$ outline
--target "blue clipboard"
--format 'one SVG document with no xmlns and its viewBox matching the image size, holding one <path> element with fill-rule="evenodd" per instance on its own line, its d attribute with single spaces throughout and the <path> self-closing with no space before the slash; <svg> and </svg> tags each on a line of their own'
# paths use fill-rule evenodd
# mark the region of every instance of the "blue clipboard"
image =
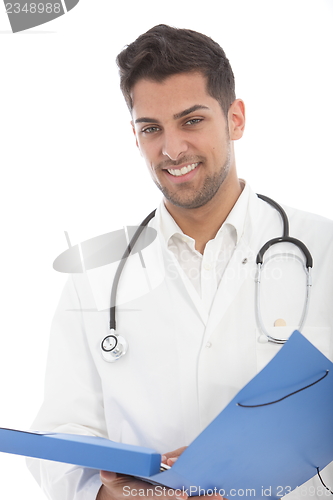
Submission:
<svg viewBox="0 0 333 500">
<path fill-rule="evenodd" d="M 112 471 L 131 475 L 148 476 L 155 474 L 160 471 L 161 455 L 152 449 L 114 442 L 104 438 L 91 436 L 56 433 L 44 433 L 29 431 L 22 431 L 4 428 L 0 428 L 0 451 L 25 456 L 67 463 L 94 469 Z"/>
<path fill-rule="evenodd" d="M 172 468 L 148 479 L 175 489 L 185 487 L 193 495 L 203 494 L 199 488 L 206 491 L 214 489 L 220 490 L 222 496 L 244 500 L 244 496 L 280 498 L 313 477 L 333 460 L 333 364 L 300 333 L 296 330 L 287 342 L 269 364 L 250 381 L 212 422 L 191 444 L 179 458 Z"/>
<path fill-rule="evenodd" d="M 0 451 L 69 463 L 81 466 L 138 476 L 153 483 L 176 489 L 185 488 L 192 497 L 216 489 L 224 496 L 239 499 L 245 496 L 280 498 L 315 475 L 333 460 L 333 364 L 303 336 L 296 331 L 269 364 L 248 383 L 213 421 L 190 445 L 169 470 L 160 473 L 160 455 L 153 450 L 114 442 L 102 438 L 63 434 L 42 434 L 0 429 Z"/>
</svg>

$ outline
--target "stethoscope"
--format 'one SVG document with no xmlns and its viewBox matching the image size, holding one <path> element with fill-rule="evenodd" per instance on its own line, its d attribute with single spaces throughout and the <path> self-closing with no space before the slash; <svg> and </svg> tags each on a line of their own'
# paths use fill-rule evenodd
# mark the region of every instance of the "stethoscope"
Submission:
<svg viewBox="0 0 333 500">
<path fill-rule="evenodd" d="M 306 294 L 301 318 L 297 329 L 301 330 L 305 322 L 309 305 L 310 293 L 312 284 L 311 277 L 311 272 L 313 265 L 313 259 L 306 245 L 301 241 L 295 238 L 289 236 L 289 223 L 287 215 L 283 208 L 276 202 L 270 198 L 258 194 L 257 196 L 269 204 L 279 212 L 282 218 L 283 226 L 283 233 L 281 237 L 274 238 L 266 242 L 259 251 L 256 258 L 257 272 L 255 280 L 256 286 L 255 302 L 256 318 L 257 324 L 261 333 L 259 338 L 259 342 L 269 342 L 277 344 L 283 344 L 289 339 L 279 339 L 269 335 L 263 323 L 260 308 L 260 292 L 261 276 L 264 263 L 264 255 L 269 248 L 277 243 L 288 242 L 297 246 L 301 251 L 305 258 L 305 265 L 301 258 L 293 254 L 293 257 L 299 260 L 303 265 L 304 270 L 306 274 Z M 141 222 L 129 243 L 124 253 L 116 271 L 111 291 L 110 322 L 109 321 L 110 334 L 103 338 L 101 345 L 101 350 L 104 361 L 113 362 L 125 355 L 128 349 L 128 344 L 125 338 L 118 334 L 116 330 L 116 298 L 119 281 L 124 267 L 131 252 L 142 232 L 152 218 L 155 216 L 156 210 L 154 210 Z M 269 259 L 265 259 L 267 264 Z"/>
</svg>

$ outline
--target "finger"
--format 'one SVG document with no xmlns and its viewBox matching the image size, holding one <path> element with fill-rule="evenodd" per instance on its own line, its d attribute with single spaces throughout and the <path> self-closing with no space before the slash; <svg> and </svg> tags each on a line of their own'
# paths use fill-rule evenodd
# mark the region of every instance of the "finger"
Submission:
<svg viewBox="0 0 333 500">
<path fill-rule="evenodd" d="M 168 498 L 172 498 L 172 495 L 175 495 L 175 498 L 178 500 L 186 500 L 188 499 L 188 495 L 184 490 L 168 490 L 170 491 Z"/>
<path fill-rule="evenodd" d="M 111 483 L 117 478 L 117 474 L 113 472 L 107 471 L 100 471 L 100 476 L 102 483 L 106 485 Z"/>
<path fill-rule="evenodd" d="M 178 459 L 178 457 L 173 457 L 171 458 L 167 458 L 166 463 L 167 465 L 172 466 Z"/>
<path fill-rule="evenodd" d="M 206 499 L 209 500 L 229 500 L 221 496 L 221 494 L 217 493 L 213 495 L 203 495 L 199 497 L 197 497 L 201 499 L 202 500 Z"/>
<path fill-rule="evenodd" d="M 163 456 L 165 456 L 168 460 L 168 458 L 172 458 L 180 456 L 185 450 L 187 447 L 185 446 L 183 447 L 181 447 L 175 450 L 164 454 Z"/>
</svg>

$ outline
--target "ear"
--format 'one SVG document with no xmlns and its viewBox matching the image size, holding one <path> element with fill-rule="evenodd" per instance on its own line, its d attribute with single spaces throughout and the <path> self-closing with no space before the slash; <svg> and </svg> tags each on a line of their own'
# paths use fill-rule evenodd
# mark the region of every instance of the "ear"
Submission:
<svg viewBox="0 0 333 500">
<path fill-rule="evenodd" d="M 137 136 L 133 121 L 129 122 L 131 123 L 132 130 L 135 137 L 136 143 L 137 148 L 140 150 L 137 138 Z"/>
<path fill-rule="evenodd" d="M 244 102 L 240 99 L 236 99 L 231 105 L 228 112 L 228 117 L 229 135 L 231 140 L 235 140 L 239 139 L 243 136 L 245 125 L 245 107 Z"/>
</svg>

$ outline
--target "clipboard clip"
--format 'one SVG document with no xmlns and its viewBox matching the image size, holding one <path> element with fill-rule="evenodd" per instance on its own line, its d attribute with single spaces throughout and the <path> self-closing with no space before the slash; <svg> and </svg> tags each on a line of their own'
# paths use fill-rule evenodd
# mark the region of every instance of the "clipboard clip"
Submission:
<svg viewBox="0 0 333 500">
<path fill-rule="evenodd" d="M 166 464 L 162 463 L 161 462 L 160 468 L 160 472 L 162 472 L 170 469 L 171 467 Z"/>
</svg>

